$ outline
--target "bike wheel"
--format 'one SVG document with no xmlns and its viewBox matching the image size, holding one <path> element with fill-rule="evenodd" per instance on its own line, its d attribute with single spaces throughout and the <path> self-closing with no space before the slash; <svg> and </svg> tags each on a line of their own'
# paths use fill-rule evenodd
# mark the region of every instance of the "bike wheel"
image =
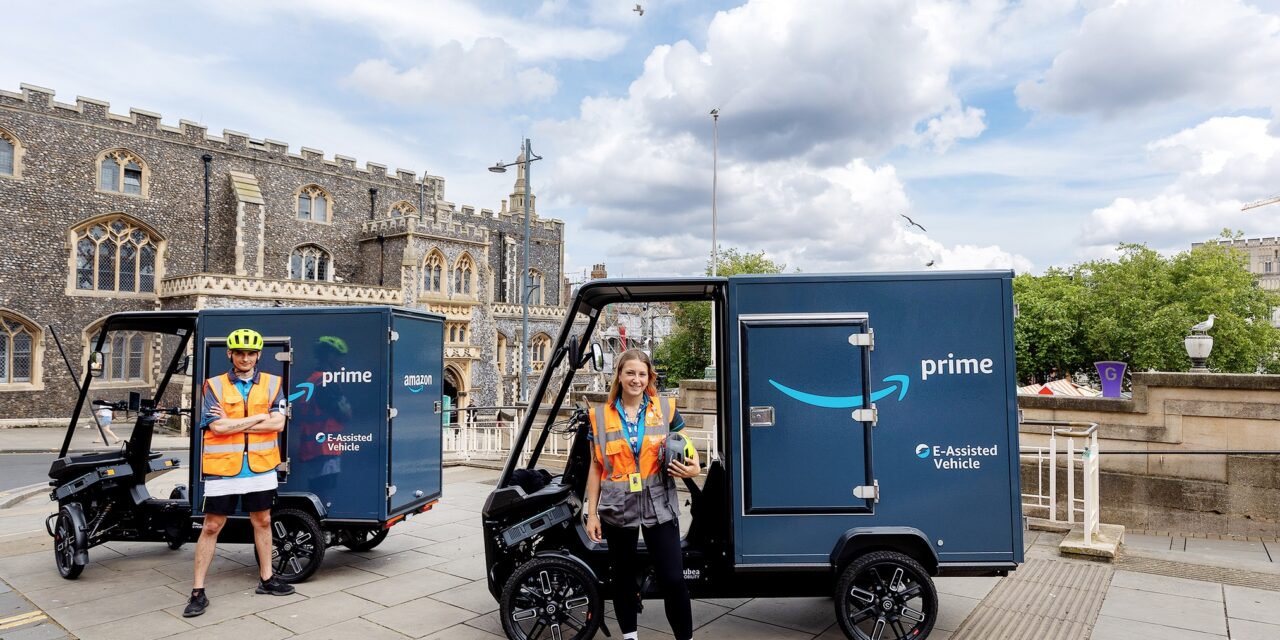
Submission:
<svg viewBox="0 0 1280 640">
<path fill-rule="evenodd" d="M 554 557 L 540 557 L 521 565 L 507 581 L 501 593 L 500 616 L 504 631 L 511 640 L 537 640 L 542 639 L 587 640 L 595 635 L 602 621 L 603 604 L 596 581 L 585 569 L 570 560 Z"/>
<path fill-rule="evenodd" d="M 315 517 L 304 511 L 288 508 L 275 510 L 272 514 L 272 573 L 285 583 L 294 583 L 304 581 L 317 571 L 323 559 L 325 551 L 325 537 Z"/>
<path fill-rule="evenodd" d="M 80 550 L 77 540 L 75 525 L 68 509 L 64 506 L 59 512 L 54 527 L 54 547 L 55 563 L 62 578 L 70 580 L 75 579 L 83 572 L 84 566 L 76 563 L 75 556 Z"/>
<path fill-rule="evenodd" d="M 927 637 L 934 626 L 937 610 L 937 593 L 930 577 L 920 564 L 910 557 L 900 553 L 888 551 L 878 551 L 861 556 L 849 564 L 840 575 L 834 597 L 837 620 L 848 638 L 859 640 L 919 640 Z"/>
<path fill-rule="evenodd" d="M 351 551 L 361 552 L 370 550 L 376 547 L 385 540 L 389 533 L 389 529 L 380 529 L 375 531 L 364 530 L 356 531 L 350 533 L 351 537 L 350 542 L 344 543 L 344 546 Z"/>
</svg>

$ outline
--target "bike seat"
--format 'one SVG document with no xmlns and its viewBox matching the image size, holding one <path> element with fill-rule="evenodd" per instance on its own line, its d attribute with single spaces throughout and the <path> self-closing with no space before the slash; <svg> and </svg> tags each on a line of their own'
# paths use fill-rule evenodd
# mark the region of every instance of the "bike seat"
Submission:
<svg viewBox="0 0 1280 640">
<path fill-rule="evenodd" d="M 73 454 L 53 460 L 48 474 L 51 479 L 59 482 L 71 480 L 96 469 L 126 464 L 127 460 L 125 452 L 121 450 L 114 451 Z M 155 459 L 161 457 L 162 453 L 153 451 L 149 453 L 148 459 Z"/>
</svg>

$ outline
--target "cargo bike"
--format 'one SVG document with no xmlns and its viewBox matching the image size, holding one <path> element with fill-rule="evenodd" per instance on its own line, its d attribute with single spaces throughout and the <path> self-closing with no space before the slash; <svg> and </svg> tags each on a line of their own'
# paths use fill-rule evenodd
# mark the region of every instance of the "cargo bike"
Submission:
<svg viewBox="0 0 1280 640">
<path fill-rule="evenodd" d="M 60 508 L 45 521 L 54 542 L 54 561 L 63 578 L 76 579 L 87 565 L 91 548 L 112 541 L 153 541 L 176 549 L 197 538 L 202 520 L 201 433 L 202 380 L 227 372 L 226 336 L 236 328 L 251 327 L 266 336 L 258 369 L 281 377 L 286 426 L 279 439 L 283 461 L 277 468 L 280 495 L 272 510 L 273 572 L 286 582 L 301 582 L 319 570 L 327 549 L 338 546 L 365 552 L 383 542 L 392 526 L 432 507 L 442 494 L 443 319 L 437 315 L 387 307 L 228 309 L 117 313 L 106 318 L 90 348 L 88 365 L 61 449 L 49 469 L 51 496 Z M 191 421 L 188 480 L 166 498 L 152 497 L 145 484 L 148 476 L 180 466 L 180 459 L 151 450 L 156 426 L 181 415 Z M 97 418 L 91 408 L 107 407 L 136 417 L 131 435 L 120 447 L 106 450 L 71 450 L 81 415 Z M 91 396 L 121 394 L 119 378 L 142 380 L 145 352 L 157 353 L 159 379 L 147 396 L 130 390 L 127 400 L 109 401 Z M 244 513 L 230 516 L 218 543 L 252 543 L 252 529 Z M 195 374 L 190 393 L 174 379 Z"/>
<path fill-rule="evenodd" d="M 714 436 L 720 456 L 704 458 L 702 483 L 686 480 L 688 493 L 683 544 L 684 578 L 693 598 L 831 596 L 836 620 L 848 638 L 919 639 L 931 634 L 939 610 L 933 576 L 1006 574 L 1023 561 L 1010 271 L 983 272 L 751 276 L 712 278 L 596 280 L 580 287 L 512 444 L 512 452 L 482 511 L 489 590 L 498 602 L 503 631 L 513 640 L 591 638 L 604 627 L 604 602 L 620 589 L 644 599 L 658 596 L 651 573 L 636 585 L 611 582 L 606 544 L 589 540 L 582 520 L 584 492 L 592 456 L 586 407 L 564 407 L 577 371 L 604 363 L 601 347 L 591 342 L 610 303 L 714 302 L 717 398 Z M 570 441 L 561 472 L 547 454 L 552 437 Z M 532 435 L 531 455 L 519 464 Z"/>
</svg>

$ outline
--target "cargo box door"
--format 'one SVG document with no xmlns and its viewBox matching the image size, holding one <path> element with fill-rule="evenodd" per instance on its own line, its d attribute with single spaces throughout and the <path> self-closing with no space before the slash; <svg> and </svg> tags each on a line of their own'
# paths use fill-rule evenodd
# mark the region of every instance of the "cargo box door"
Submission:
<svg viewBox="0 0 1280 640">
<path fill-rule="evenodd" d="M 862 313 L 741 315 L 739 319 L 741 367 L 744 508 L 747 515 L 822 513 L 864 513 L 872 511 L 877 491 L 872 469 L 872 423 L 874 419 L 870 381 L 871 332 L 867 315 Z"/>
<path fill-rule="evenodd" d="M 390 460 L 388 496 L 389 512 L 394 514 L 438 498 L 441 492 L 442 472 L 441 406 L 443 383 L 443 326 L 441 322 L 393 313 L 392 323 L 390 399 Z"/>
</svg>

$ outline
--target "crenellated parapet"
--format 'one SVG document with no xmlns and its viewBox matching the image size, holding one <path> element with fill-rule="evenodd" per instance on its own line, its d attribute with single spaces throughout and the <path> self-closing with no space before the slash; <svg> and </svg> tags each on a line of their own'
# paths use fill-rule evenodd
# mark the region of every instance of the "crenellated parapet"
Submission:
<svg viewBox="0 0 1280 640">
<path fill-rule="evenodd" d="M 399 235 L 420 235 L 473 244 L 487 245 L 489 238 L 489 229 L 469 222 L 449 221 L 429 221 L 421 220 L 415 216 L 397 216 L 370 220 L 362 223 L 361 240 L 368 240 Z"/>
<path fill-rule="evenodd" d="M 529 315 L 531 319 L 562 321 L 568 311 L 568 307 L 540 305 L 529 305 Z M 496 318 L 521 318 L 523 314 L 523 308 L 520 304 L 508 303 L 494 303 L 493 308 L 493 313 Z"/>
<path fill-rule="evenodd" d="M 228 276 L 217 274 L 199 273 L 162 279 L 159 294 L 160 299 L 188 296 L 230 296 L 270 300 L 278 299 L 353 304 L 401 304 L 401 292 L 396 288 L 317 281 L 297 280 L 283 280 L 242 276 Z"/>
<path fill-rule="evenodd" d="M 415 171 L 398 168 L 390 174 L 386 165 L 370 162 L 358 167 L 356 159 L 338 154 L 327 160 L 323 151 L 301 146 L 298 153 L 290 153 L 288 143 L 270 139 L 255 139 L 246 133 L 225 129 L 220 136 L 210 134 L 205 126 L 182 118 L 176 126 L 163 124 L 161 114 L 135 108 L 130 108 L 127 115 L 112 113 L 108 102 L 80 96 L 71 104 L 56 101 L 54 90 L 24 83 L 20 85 L 20 92 L 0 91 L 0 107 L 55 115 L 61 118 L 187 145 L 196 145 L 211 151 L 241 154 L 258 159 L 284 163 L 307 169 L 322 170 L 361 179 L 414 188 L 423 181 Z M 443 179 L 437 176 L 428 176 L 425 187 L 434 190 L 438 199 L 443 191 Z"/>
</svg>

